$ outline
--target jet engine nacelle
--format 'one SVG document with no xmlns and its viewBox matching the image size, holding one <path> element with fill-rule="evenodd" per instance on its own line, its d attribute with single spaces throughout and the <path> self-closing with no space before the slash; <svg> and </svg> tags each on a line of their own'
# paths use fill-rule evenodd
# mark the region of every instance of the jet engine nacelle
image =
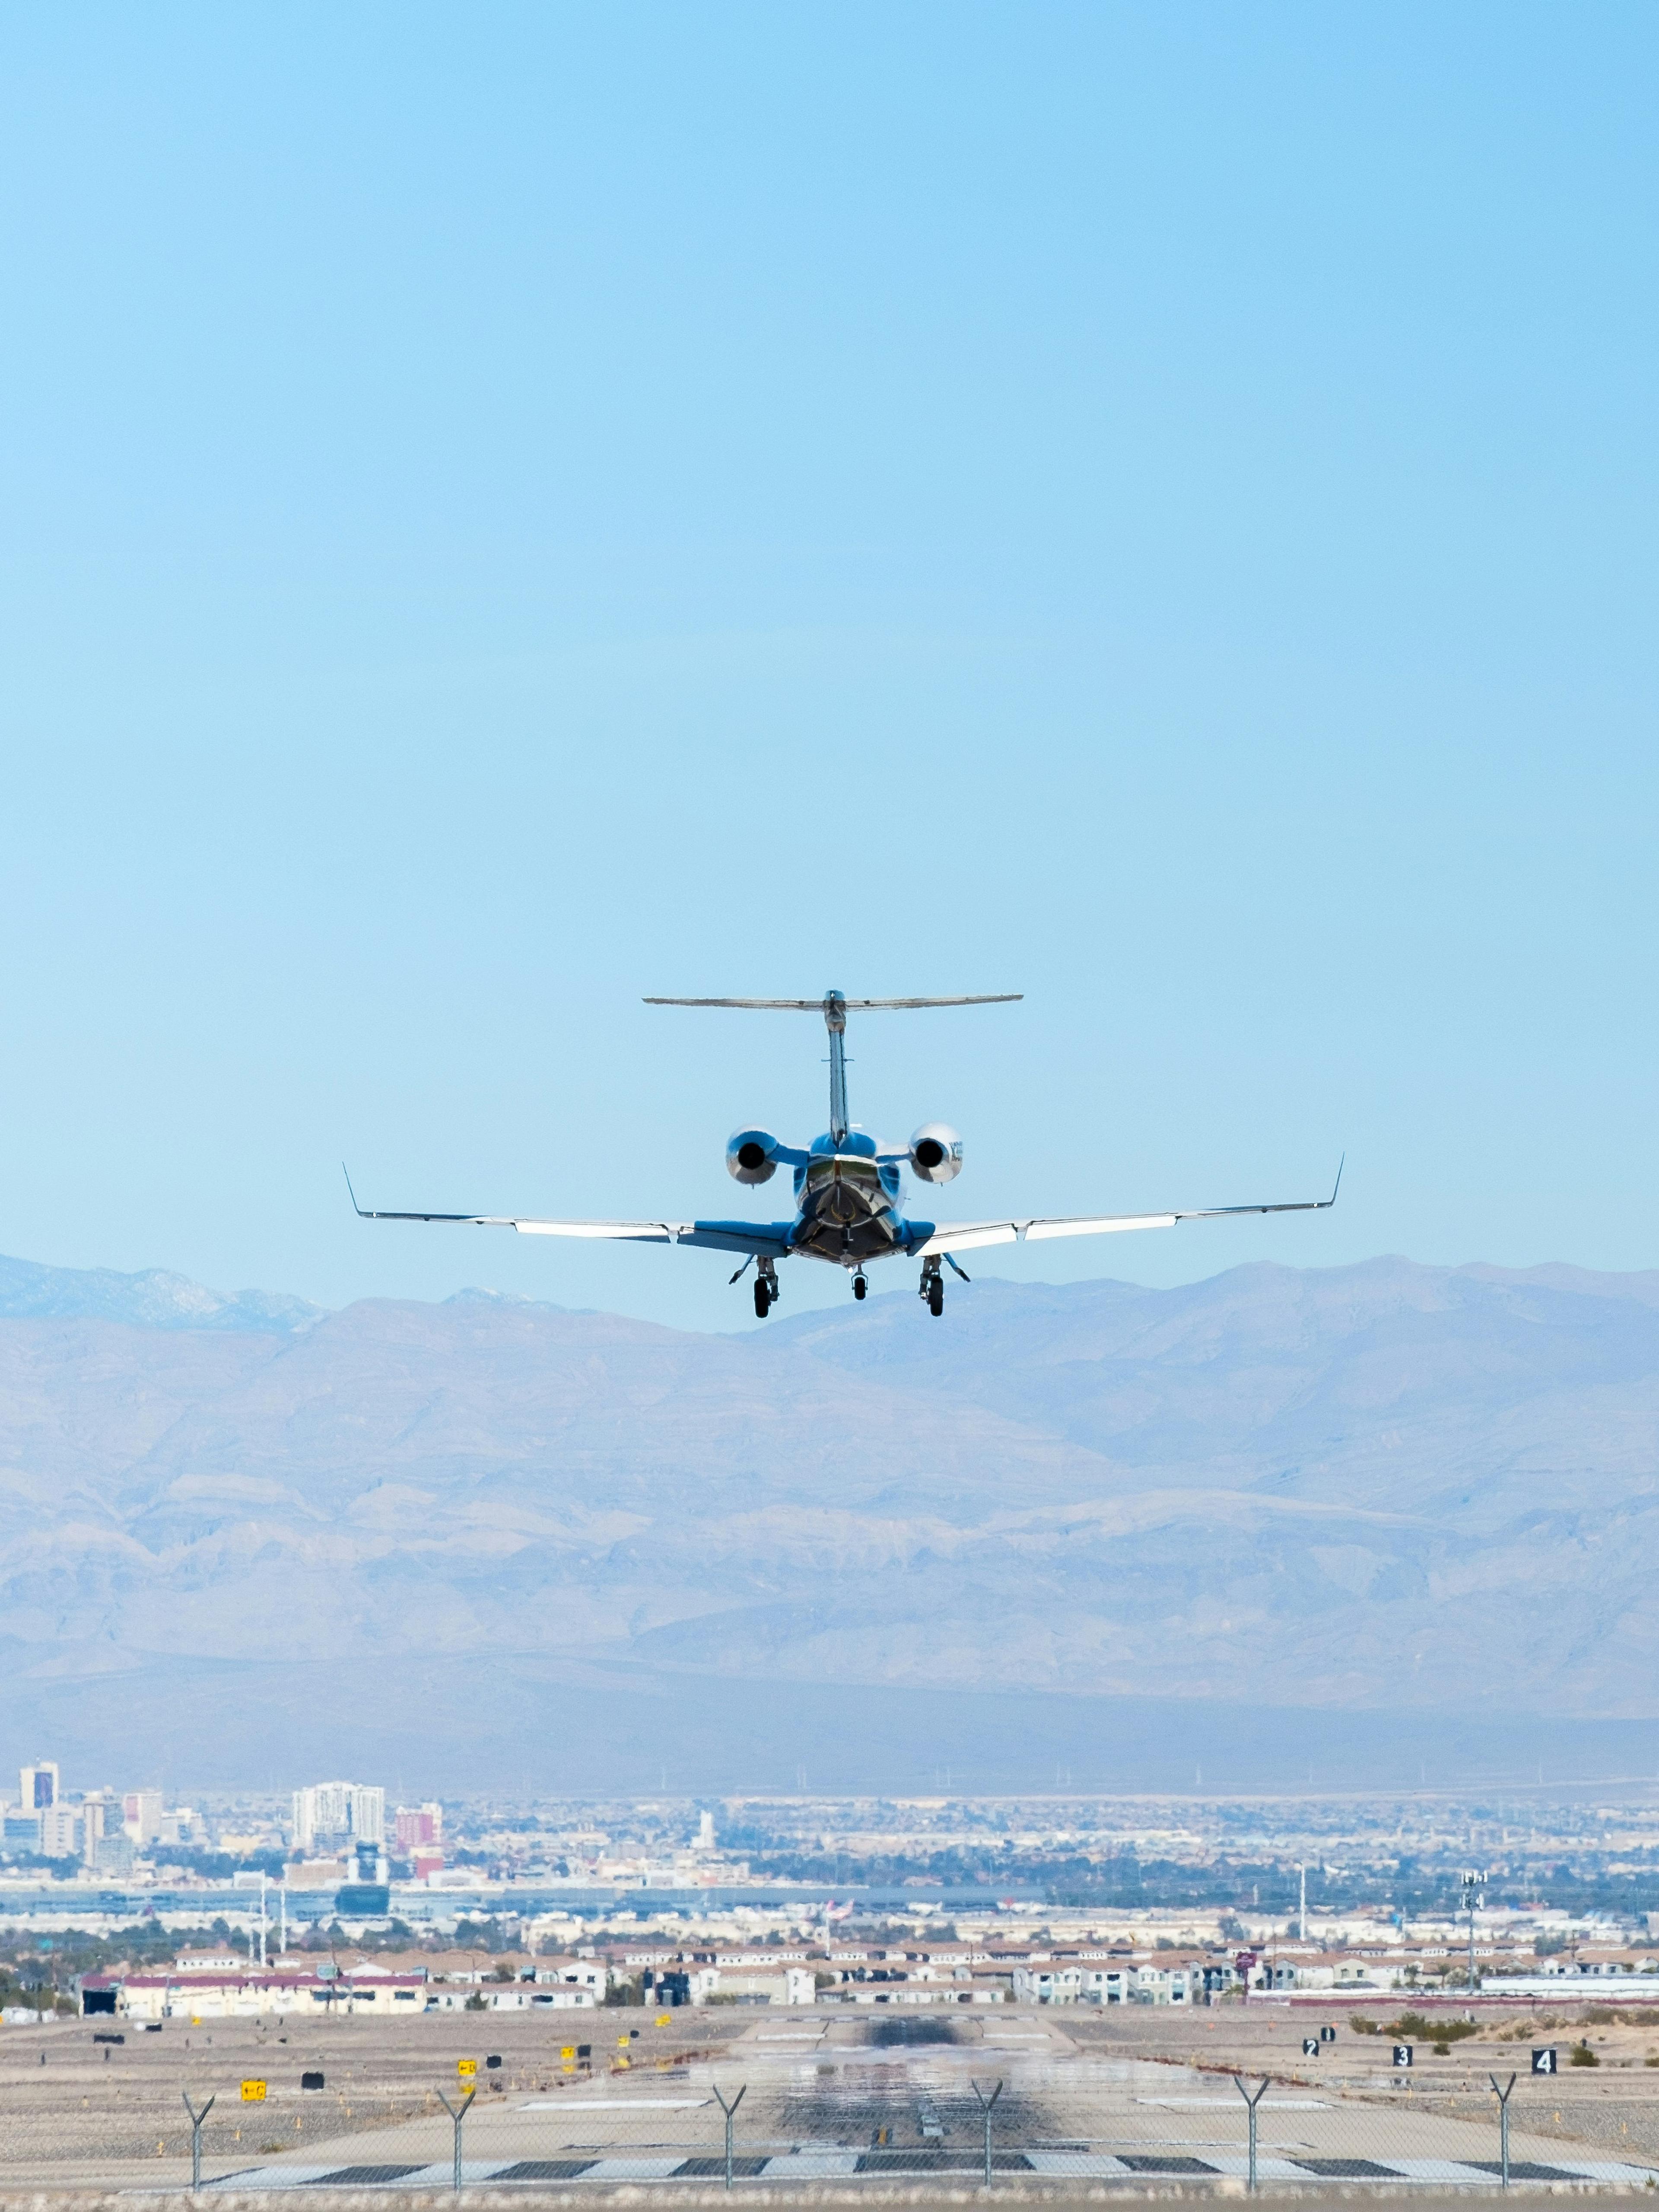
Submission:
<svg viewBox="0 0 1659 2212">
<path fill-rule="evenodd" d="M 930 1122 L 917 1129 L 910 1141 L 909 1161 L 913 1172 L 922 1181 L 937 1185 L 949 1182 L 960 1172 L 963 1164 L 963 1146 L 961 1138 L 951 1127 L 941 1122 Z"/>
<path fill-rule="evenodd" d="M 746 1129 L 736 1133 L 728 1141 L 725 1161 L 730 1175 L 741 1185 L 754 1186 L 765 1183 L 776 1173 L 777 1163 L 775 1157 L 780 1140 L 763 1130 Z"/>
</svg>

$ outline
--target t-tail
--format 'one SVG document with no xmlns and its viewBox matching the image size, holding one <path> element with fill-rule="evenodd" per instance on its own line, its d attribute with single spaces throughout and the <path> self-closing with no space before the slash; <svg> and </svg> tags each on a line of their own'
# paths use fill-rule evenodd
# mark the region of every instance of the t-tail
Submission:
<svg viewBox="0 0 1659 2212">
<path fill-rule="evenodd" d="M 1023 998 L 1023 994 L 981 994 L 888 999 L 848 999 L 841 991 L 830 989 L 819 1000 L 647 997 L 644 1002 L 652 1005 L 822 1012 L 830 1036 L 830 1134 L 837 1147 L 844 1142 L 851 1127 L 848 1104 L 844 1039 L 848 1011 L 900 1010 L 1014 1002 Z"/>
</svg>

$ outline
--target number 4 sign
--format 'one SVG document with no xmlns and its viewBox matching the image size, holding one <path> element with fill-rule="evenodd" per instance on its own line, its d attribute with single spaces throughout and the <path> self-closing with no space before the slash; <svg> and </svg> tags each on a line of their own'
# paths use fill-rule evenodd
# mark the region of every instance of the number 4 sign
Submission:
<svg viewBox="0 0 1659 2212">
<path fill-rule="evenodd" d="M 1553 2075 L 1558 2072 L 1557 2051 L 1554 2047 L 1534 2048 L 1531 2051 L 1531 2070 L 1534 2075 Z"/>
</svg>

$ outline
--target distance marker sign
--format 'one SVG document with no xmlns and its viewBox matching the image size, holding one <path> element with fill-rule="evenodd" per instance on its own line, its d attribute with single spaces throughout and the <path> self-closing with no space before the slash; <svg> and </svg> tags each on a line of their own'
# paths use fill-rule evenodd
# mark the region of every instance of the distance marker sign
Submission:
<svg viewBox="0 0 1659 2212">
<path fill-rule="evenodd" d="M 1553 2075 L 1558 2072 L 1557 2051 L 1554 2047 L 1534 2048 L 1531 2051 L 1531 2071 L 1534 2075 Z"/>
<path fill-rule="evenodd" d="M 1302 2044 L 1302 2051 L 1304 2057 L 1316 2057 L 1320 2055 L 1321 2045 L 1318 2038 L 1304 2038 Z"/>
<path fill-rule="evenodd" d="M 1392 2063 L 1396 2069 L 1410 2069 L 1413 2063 L 1413 2047 L 1408 2044 L 1395 2044 L 1393 2047 Z"/>
</svg>

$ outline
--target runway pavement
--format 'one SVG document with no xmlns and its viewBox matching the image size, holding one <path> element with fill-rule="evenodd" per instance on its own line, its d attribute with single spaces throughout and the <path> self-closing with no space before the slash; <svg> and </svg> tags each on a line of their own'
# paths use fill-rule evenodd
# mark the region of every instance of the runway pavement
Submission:
<svg viewBox="0 0 1659 2212">
<path fill-rule="evenodd" d="M 1280 2016 L 1125 2008 L 1122 2018 L 1061 2009 L 976 2016 L 753 2008 L 647 2015 L 616 2008 L 559 2018 L 427 2014 L 414 2020 L 180 2023 L 95 2048 L 85 2022 L 0 2034 L 0 2191 L 60 2188 L 153 2192 L 188 2183 L 190 2143 L 181 2093 L 218 2100 L 202 2136 L 204 2187 L 224 2197 L 316 2188 L 418 2195 L 453 2186 L 454 2132 L 440 2095 L 459 2101 L 465 2060 L 478 2090 L 462 2124 L 462 2184 L 499 2191 L 674 2185 L 683 2192 L 725 2182 L 726 2101 L 740 2097 L 732 2124 L 733 2182 L 749 2189 L 968 2190 L 983 2182 L 987 2099 L 994 2185 L 1021 2193 L 1106 2188 L 1237 2191 L 1249 2172 L 1248 2116 L 1237 2082 L 1269 2083 L 1258 2108 L 1257 2177 L 1262 2186 L 1311 2192 L 1487 2191 L 1498 2184 L 1497 2107 L 1485 2078 L 1520 2055 L 1500 2044 L 1465 2045 L 1401 2081 L 1388 2070 L 1388 2046 L 1348 2033 L 1315 2063 L 1301 2055 L 1301 2022 Z M 1511 2109 L 1511 2178 L 1518 2185 L 1646 2190 L 1659 2184 L 1659 2076 L 1609 2048 L 1607 2067 L 1583 2081 L 1520 2082 Z M 263 2103 L 240 2103 L 244 2079 L 265 2082 Z"/>
</svg>

